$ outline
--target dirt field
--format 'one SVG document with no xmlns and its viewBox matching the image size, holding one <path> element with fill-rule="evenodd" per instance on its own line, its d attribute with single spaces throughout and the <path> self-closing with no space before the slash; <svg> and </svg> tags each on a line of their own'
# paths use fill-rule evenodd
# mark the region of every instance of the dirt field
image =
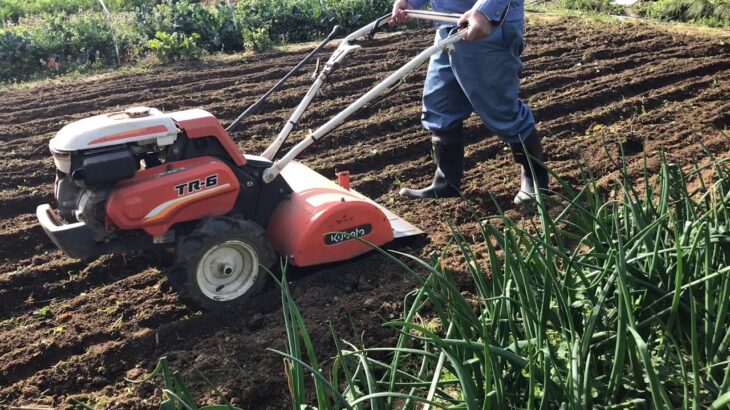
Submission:
<svg viewBox="0 0 730 410">
<path fill-rule="evenodd" d="M 131 105 L 146 105 L 168 110 L 203 107 L 227 123 L 268 88 L 307 52 L 265 55 L 222 63 L 196 63 L 156 69 L 139 74 L 106 77 L 102 80 L 0 90 L 0 262 L 0 407 L 12 405 L 73 406 L 73 399 L 115 409 L 150 408 L 160 400 L 159 384 L 132 385 L 123 378 L 140 378 L 153 369 L 158 358 L 166 354 L 203 402 L 215 397 L 192 368 L 201 371 L 240 407 L 256 409 L 289 407 L 282 359 L 264 349 L 285 347 L 278 290 L 271 288 L 239 311 L 226 314 L 196 314 L 180 304 L 152 260 L 144 256 L 105 256 L 88 264 L 67 258 L 54 248 L 35 221 L 35 206 L 52 200 L 53 166 L 46 143 L 67 122 Z M 637 170 L 644 147 L 655 160 L 657 150 L 664 148 L 669 158 L 687 167 L 707 161 L 706 151 L 720 157 L 730 154 L 730 43 L 727 38 L 694 37 L 628 24 L 586 23 L 572 19 L 528 24 L 523 93 L 539 121 L 552 167 L 570 183 L 577 184 L 581 165 L 586 165 L 605 183 L 611 179 L 620 146 L 629 157 L 631 170 Z M 304 162 L 330 178 L 335 168 L 352 172 L 353 186 L 424 229 L 429 237 L 395 246 L 423 256 L 445 244 L 448 237 L 443 220 L 456 220 L 468 234 L 478 227 L 459 200 L 411 202 L 396 195 L 402 184 L 424 185 L 432 174 L 428 135 L 419 125 L 423 68 L 409 77 L 392 96 L 369 108 L 305 154 Z M 367 255 L 351 262 L 290 272 L 294 294 L 307 319 L 326 369 L 333 351 L 329 328 L 330 321 L 345 340 L 357 341 L 364 333 L 365 345 L 386 344 L 394 335 L 379 324 L 398 313 L 399 302 L 414 285 L 378 255 Z M 432 41 L 430 31 L 420 31 L 387 37 L 362 50 L 337 76 L 303 121 L 302 130 L 313 128 Z M 466 193 L 483 215 L 497 211 L 489 195 L 515 219 L 521 213 L 510 204 L 518 185 L 517 168 L 503 145 L 473 118 L 467 122 Z M 233 136 L 246 153 L 261 153 L 308 87 L 310 73 L 302 73 L 271 99 L 261 114 L 248 119 Z"/>
</svg>

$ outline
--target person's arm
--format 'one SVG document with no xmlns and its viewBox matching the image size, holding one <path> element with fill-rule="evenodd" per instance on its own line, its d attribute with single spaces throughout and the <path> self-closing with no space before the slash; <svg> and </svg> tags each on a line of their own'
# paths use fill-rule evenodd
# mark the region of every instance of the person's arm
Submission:
<svg viewBox="0 0 730 410">
<path fill-rule="evenodd" d="M 509 9 L 510 0 L 479 0 L 472 9 L 463 14 L 458 24 L 461 25 L 468 24 L 467 34 L 465 38 L 466 41 L 472 41 L 487 37 L 491 34 L 493 26 L 499 26 L 504 22 L 507 16 Z"/>
<path fill-rule="evenodd" d="M 493 25 L 501 25 L 507 16 L 509 8 L 510 0 L 479 0 L 475 5 L 473 9 L 479 11 L 491 21 Z"/>
<path fill-rule="evenodd" d="M 411 9 L 419 9 L 429 2 L 429 0 L 395 0 L 393 4 L 392 16 L 390 20 L 390 24 L 398 24 L 405 23 L 411 19 L 405 14 L 404 10 Z"/>
</svg>

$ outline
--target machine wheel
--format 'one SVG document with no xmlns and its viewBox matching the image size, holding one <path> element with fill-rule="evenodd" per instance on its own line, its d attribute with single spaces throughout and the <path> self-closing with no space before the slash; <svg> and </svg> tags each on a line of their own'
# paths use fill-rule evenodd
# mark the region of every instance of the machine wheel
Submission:
<svg viewBox="0 0 730 410">
<path fill-rule="evenodd" d="M 198 227 L 179 241 L 176 250 L 175 262 L 168 272 L 169 281 L 184 302 L 208 310 L 220 310 L 244 301 L 261 289 L 275 260 L 275 254 L 268 242 L 263 229 L 252 221 L 231 217 L 206 218 Z"/>
</svg>

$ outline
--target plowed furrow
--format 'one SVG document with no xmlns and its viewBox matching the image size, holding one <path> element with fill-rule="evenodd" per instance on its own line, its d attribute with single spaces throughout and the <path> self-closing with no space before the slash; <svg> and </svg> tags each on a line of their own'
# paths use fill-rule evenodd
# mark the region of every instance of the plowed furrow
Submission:
<svg viewBox="0 0 730 410">
<path fill-rule="evenodd" d="M 12 218 L 22 214 L 35 212 L 35 208 L 40 204 L 44 202 L 49 202 L 53 200 L 53 189 L 52 184 L 44 184 L 37 187 L 24 187 L 8 191 L 0 191 L 0 218 Z"/>
<path fill-rule="evenodd" d="M 140 313 L 153 306 L 153 300 L 145 299 L 120 301 L 123 305 L 118 305 L 114 287 L 105 286 L 97 288 L 86 294 L 73 299 L 56 310 L 53 318 L 37 319 L 35 323 L 27 326 L 36 327 L 47 335 L 40 340 L 24 337 L 20 333 L 21 329 L 12 328 L 8 331 L 19 336 L 9 340 L 12 351 L 4 354 L 0 358 L 5 365 L 0 366 L 0 384 L 7 386 L 31 376 L 40 370 L 50 367 L 71 357 L 83 354 L 90 346 L 112 340 L 125 332 L 138 329 L 138 322 L 128 320 L 133 318 L 140 319 Z M 145 294 L 145 289 L 157 283 L 160 279 L 147 271 L 119 281 L 120 285 L 127 289 L 136 289 Z M 83 317 L 93 316 L 96 320 L 94 325 Z M 59 316 L 63 319 L 67 313 L 72 317 L 61 320 Z M 29 323 L 34 318 L 27 318 Z M 134 306 L 129 302 L 137 302 Z M 165 314 L 164 310 L 158 314 Z M 99 303 L 88 303 L 92 301 Z M 168 320 L 170 315 L 166 314 Z"/>
<path fill-rule="evenodd" d="M 79 295 L 92 290 L 99 286 L 113 283 L 121 278 L 144 270 L 153 262 L 149 259 L 140 257 L 126 257 L 121 255 L 103 256 L 90 262 L 82 262 L 64 257 L 58 254 L 51 254 L 57 258 L 29 269 L 25 269 L 9 276 L 0 277 L 0 282 L 9 285 L 0 289 L 0 297 L 10 302 L 0 308 L 0 317 L 5 317 L 11 314 L 16 315 L 25 311 L 22 302 L 27 300 L 48 301 L 55 301 L 74 298 Z"/>
<path fill-rule="evenodd" d="M 613 104 L 603 109 L 599 109 L 589 112 L 567 113 L 563 116 L 552 121 L 546 121 L 546 129 L 550 134 L 557 135 L 585 133 L 590 126 L 597 124 L 609 124 L 620 119 L 627 118 L 656 109 L 664 109 L 665 105 L 677 101 L 683 101 L 694 96 L 712 82 L 712 78 L 705 77 L 658 89 L 623 100 L 619 103 Z M 540 116 L 544 113 L 542 107 L 535 110 L 536 115 Z"/>
<path fill-rule="evenodd" d="M 594 85 L 587 85 L 582 87 L 586 92 L 577 91 L 561 97 L 570 100 L 572 105 L 578 109 L 573 112 L 588 111 L 604 106 L 609 102 L 635 96 L 650 90 L 674 84 L 683 79 L 715 74 L 719 72 L 730 68 L 730 61 L 712 60 L 700 65 L 688 67 L 665 66 L 664 70 L 654 75 L 648 75 L 644 73 L 631 80 L 621 82 L 617 81 L 600 84 L 599 91 L 595 91 Z M 564 103 L 557 102 L 540 106 L 542 121 L 548 121 L 564 114 Z"/>
</svg>

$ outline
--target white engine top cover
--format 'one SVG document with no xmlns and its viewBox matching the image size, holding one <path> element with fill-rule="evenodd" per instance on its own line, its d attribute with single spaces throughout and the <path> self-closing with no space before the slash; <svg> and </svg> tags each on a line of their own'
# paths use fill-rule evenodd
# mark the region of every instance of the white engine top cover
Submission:
<svg viewBox="0 0 730 410">
<path fill-rule="evenodd" d="M 178 131 L 174 120 L 157 109 L 145 107 L 135 107 L 119 112 L 99 115 L 77 121 L 64 126 L 49 143 L 50 150 L 60 153 L 77 151 L 115 145 L 131 143 L 145 144 L 152 143 L 162 146 L 174 143 L 177 137 Z"/>
</svg>

